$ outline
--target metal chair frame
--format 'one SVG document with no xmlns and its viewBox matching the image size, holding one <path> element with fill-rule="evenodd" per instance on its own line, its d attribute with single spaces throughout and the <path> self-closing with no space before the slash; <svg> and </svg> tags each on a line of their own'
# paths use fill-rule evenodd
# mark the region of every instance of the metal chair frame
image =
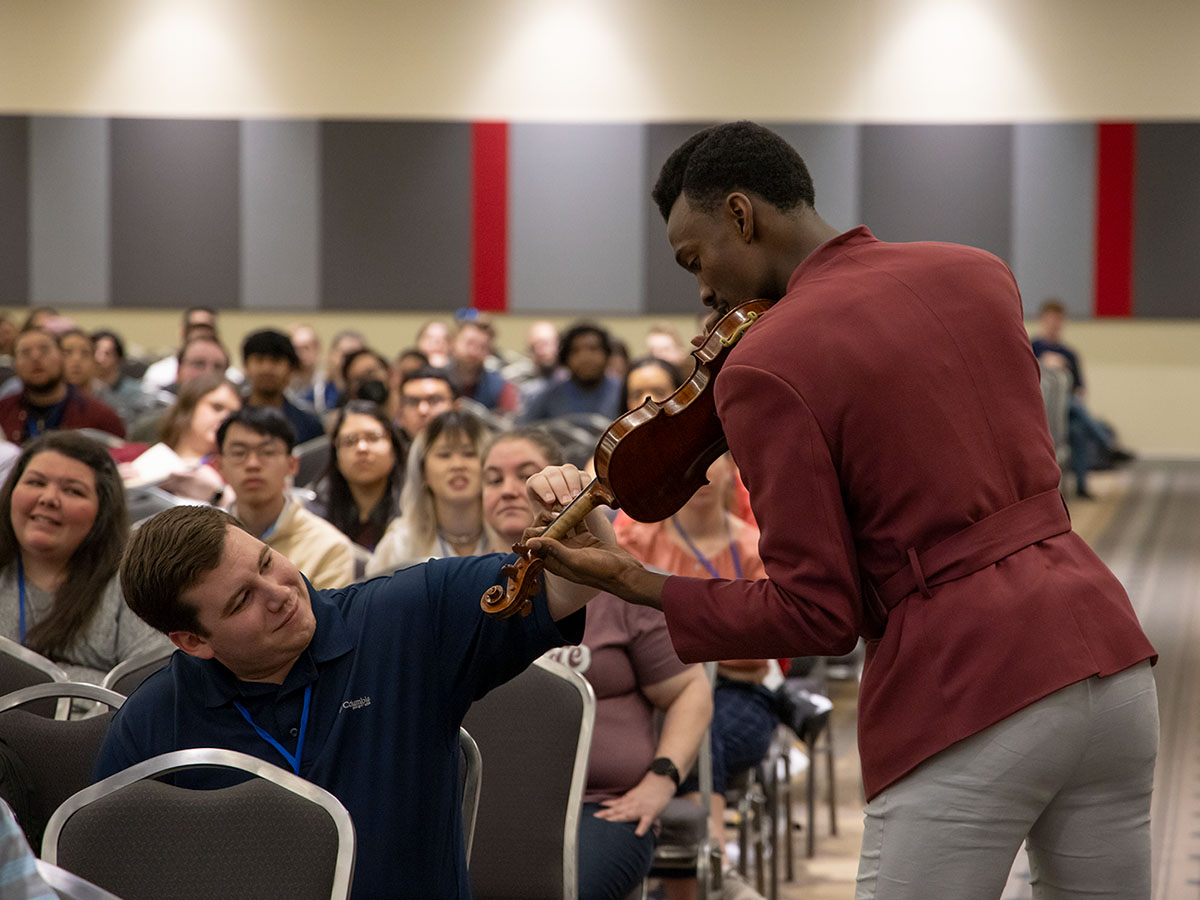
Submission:
<svg viewBox="0 0 1200 900">
<path fill-rule="evenodd" d="M 115 895 L 70 872 L 42 859 L 36 859 L 35 863 L 39 876 L 61 897 L 71 900 L 122 900 Z"/>
<path fill-rule="evenodd" d="M 71 699 L 82 699 L 98 701 L 104 703 L 114 710 L 119 709 L 126 699 L 123 695 L 100 686 L 86 683 L 63 681 L 55 681 L 21 688 L 0 697 L 0 713 L 40 699 L 51 698 L 58 698 L 58 709 L 54 718 L 58 720 L 68 720 Z"/>
<path fill-rule="evenodd" d="M 351 817 L 343 805 L 329 792 L 293 774 L 253 756 L 235 751 L 212 748 L 194 748 L 169 752 L 144 761 L 106 778 L 68 798 L 52 815 L 47 825 L 42 848 L 42 858 L 53 865 L 57 863 L 59 838 L 64 828 L 74 814 L 94 801 L 107 796 L 141 780 L 199 767 L 219 767 L 237 770 L 257 776 L 319 805 L 329 814 L 336 827 L 338 843 L 330 900 L 343 900 L 348 897 L 353 875 L 355 852 L 355 837 Z"/>
<path fill-rule="evenodd" d="M 136 671 L 157 661 L 161 661 L 164 667 L 176 649 L 172 647 L 159 650 L 153 650 L 138 654 L 120 662 L 109 671 L 102 680 L 101 686 L 128 697 L 128 692 L 118 691 L 116 687 L 124 678 Z M 150 671 L 144 678 L 154 673 Z"/>
<path fill-rule="evenodd" d="M 459 731 L 459 744 L 465 768 L 462 788 L 461 811 L 466 861 L 469 866 L 473 843 L 475 826 L 479 804 L 481 781 L 482 758 L 478 745 L 468 732 L 460 726 Z"/>
</svg>

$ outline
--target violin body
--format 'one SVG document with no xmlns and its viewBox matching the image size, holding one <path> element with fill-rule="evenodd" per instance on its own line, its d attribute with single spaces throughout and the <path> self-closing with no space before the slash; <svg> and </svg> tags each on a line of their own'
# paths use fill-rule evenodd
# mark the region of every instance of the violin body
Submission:
<svg viewBox="0 0 1200 900">
<path fill-rule="evenodd" d="M 692 355 L 695 361 L 692 373 L 672 395 L 659 403 L 648 398 L 641 406 L 618 417 L 600 437 L 594 456 L 596 477 L 542 534 L 559 541 L 577 527 L 591 510 L 602 505 L 624 510 L 631 518 L 643 522 L 659 522 L 677 513 L 707 480 L 707 469 L 728 447 L 715 406 L 714 383 L 726 357 L 752 323 L 773 304 L 768 300 L 752 300 L 733 308 L 719 320 Z M 509 582 L 507 592 L 500 584 L 492 588 L 480 599 L 483 610 L 501 617 L 530 611 L 529 596 L 539 588 L 543 562 L 521 543 L 513 547 L 518 556 L 516 563 L 501 569 Z"/>
</svg>

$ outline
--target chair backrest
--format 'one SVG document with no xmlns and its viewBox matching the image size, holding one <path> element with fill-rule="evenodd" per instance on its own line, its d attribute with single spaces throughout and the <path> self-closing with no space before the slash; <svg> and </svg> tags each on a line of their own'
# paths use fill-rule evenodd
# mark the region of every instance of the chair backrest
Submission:
<svg viewBox="0 0 1200 900">
<path fill-rule="evenodd" d="M 16 642 L 0 636 L 0 695 L 4 695 L 28 686 L 56 682 L 65 682 L 69 680 L 65 671 L 48 659 Z M 43 700 L 37 707 L 35 711 L 44 716 L 53 717 L 56 712 L 56 700 Z"/>
<path fill-rule="evenodd" d="M 48 819 L 64 800 L 90 784 L 97 755 L 106 736 L 113 711 L 122 705 L 124 697 L 96 685 L 68 682 L 54 682 L 26 687 L 0 697 L 0 738 L 21 761 L 30 783 L 25 785 L 28 811 L 21 824 L 35 846 Z M 97 701 L 111 707 L 107 712 L 73 720 L 66 719 L 71 698 Z M 59 697 L 65 699 L 60 718 L 48 718 L 30 710 L 48 698 L 53 705 Z"/>
<path fill-rule="evenodd" d="M 299 445 L 295 448 L 294 453 L 298 460 L 297 472 L 293 479 L 294 484 L 299 487 L 308 487 L 320 479 L 327 469 L 331 455 L 331 442 L 329 436 L 320 435 Z"/>
<path fill-rule="evenodd" d="M 102 686 L 124 696 L 129 696 L 147 677 L 165 666 L 174 651 L 174 646 L 150 651 L 130 657 L 113 667 L 105 676 L 102 682 Z"/>
<path fill-rule="evenodd" d="M 1047 416 L 1048 425 L 1060 464 L 1064 463 L 1065 455 L 1069 452 L 1068 429 L 1068 413 L 1071 391 L 1071 376 L 1066 370 L 1042 366 L 1041 371 L 1041 389 Z"/>
<path fill-rule="evenodd" d="M 35 862 L 38 873 L 62 900 L 121 900 L 121 898 L 95 885 L 64 869 L 40 859 Z"/>
<path fill-rule="evenodd" d="M 460 758 L 459 775 L 461 798 L 461 811 L 466 861 L 470 864 L 475 825 L 478 812 L 482 761 L 481 753 L 477 744 L 467 731 L 460 727 L 459 732 Z"/>
<path fill-rule="evenodd" d="M 42 857 L 128 900 L 210 900 L 215 897 L 232 898 L 286 897 L 290 900 L 343 900 L 348 896 L 353 874 L 355 840 L 350 815 L 335 797 L 313 784 L 257 758 L 232 751 L 206 748 L 175 751 L 147 760 L 84 789 L 64 802 L 49 820 L 42 846 Z M 163 775 L 199 767 L 217 767 L 236 777 L 256 775 L 231 786 L 210 790 L 190 790 L 155 780 Z"/>
<path fill-rule="evenodd" d="M 578 891 L 577 860 L 578 826 L 595 714 L 595 695 L 584 677 L 554 661 L 538 660 L 522 673 L 471 705 L 463 723 L 478 744 L 488 774 L 482 782 L 469 875 L 473 896 L 478 900 L 575 900 Z"/>
<path fill-rule="evenodd" d="M 145 520 L 162 511 L 180 505 L 200 505 L 198 502 L 179 497 L 153 486 L 126 487 L 126 501 L 129 520 L 135 527 Z"/>
</svg>

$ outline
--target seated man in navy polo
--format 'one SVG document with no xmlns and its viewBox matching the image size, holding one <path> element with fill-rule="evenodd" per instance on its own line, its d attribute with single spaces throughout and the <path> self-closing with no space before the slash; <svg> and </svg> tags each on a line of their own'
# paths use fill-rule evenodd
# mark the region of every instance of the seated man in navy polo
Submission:
<svg viewBox="0 0 1200 900">
<path fill-rule="evenodd" d="M 231 516 L 210 507 L 184 506 L 160 513 L 134 533 L 119 572 L 128 605 L 147 622 L 168 635 L 181 651 L 134 693 L 114 719 L 96 768 L 98 779 L 159 754 L 189 747 L 218 747 L 244 752 L 285 767 L 336 795 L 352 814 L 358 839 L 353 898 L 469 898 L 458 797 L 458 727 L 471 702 L 517 674 L 549 648 L 581 640 L 584 624 L 583 606 L 596 592 L 549 576 L 529 615 L 500 619 L 485 616 L 478 601 L 485 590 L 499 581 L 503 555 L 437 560 L 342 589 L 315 591 L 289 561 L 243 530 Z M 604 516 L 591 515 L 587 526 L 598 535 L 611 534 Z M 214 782 L 191 776 L 176 781 L 190 787 L 212 786 Z"/>
</svg>

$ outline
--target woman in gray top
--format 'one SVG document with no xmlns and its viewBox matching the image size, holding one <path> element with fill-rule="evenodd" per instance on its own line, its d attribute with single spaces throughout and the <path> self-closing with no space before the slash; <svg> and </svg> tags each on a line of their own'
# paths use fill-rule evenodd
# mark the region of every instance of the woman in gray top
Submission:
<svg viewBox="0 0 1200 900">
<path fill-rule="evenodd" d="M 31 442 L 21 454 L 0 491 L 0 633 L 60 664 L 72 679 L 98 683 L 114 664 L 139 653 L 169 645 L 167 639 L 137 618 L 123 602 L 116 572 L 129 532 L 123 486 L 114 463 L 102 445 L 73 431 L 49 432 Z"/>
</svg>

